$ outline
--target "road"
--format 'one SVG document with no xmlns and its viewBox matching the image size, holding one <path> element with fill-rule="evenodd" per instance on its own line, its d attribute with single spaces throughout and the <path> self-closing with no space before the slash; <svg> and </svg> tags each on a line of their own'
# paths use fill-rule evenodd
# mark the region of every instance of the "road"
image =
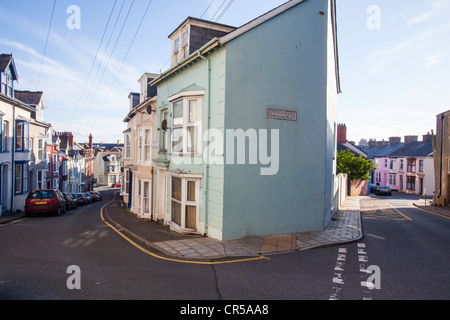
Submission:
<svg viewBox="0 0 450 320">
<path fill-rule="evenodd" d="M 21 300 L 187 300 L 253 300 L 263 302 L 269 300 L 331 300 L 450 299 L 450 219 L 429 213 L 411 205 L 412 198 L 404 196 L 380 197 L 368 197 L 361 202 L 364 239 L 354 243 L 310 250 L 272 255 L 269 260 L 262 260 L 220 265 L 199 265 L 159 260 L 138 250 L 112 230 L 100 219 L 100 209 L 113 195 L 113 191 L 103 191 L 104 200 L 66 213 L 58 217 L 30 217 L 0 226 L 0 299 Z M 78 266 L 79 273 L 67 269 L 71 266 Z M 70 289 L 77 281 L 81 287 Z"/>
</svg>

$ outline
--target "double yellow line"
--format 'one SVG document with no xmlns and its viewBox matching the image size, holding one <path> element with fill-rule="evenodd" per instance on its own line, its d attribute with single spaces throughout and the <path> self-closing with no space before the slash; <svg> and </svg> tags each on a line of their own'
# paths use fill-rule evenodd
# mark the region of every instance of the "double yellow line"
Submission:
<svg viewBox="0 0 450 320">
<path fill-rule="evenodd" d="M 103 211 L 111 202 L 115 200 L 115 194 L 114 199 L 102 207 L 100 212 L 101 220 L 118 234 L 124 239 L 132 245 L 141 251 L 153 257 L 158 259 L 163 260 L 174 262 L 191 264 L 208 265 L 230 264 L 232 263 L 245 262 L 259 260 L 269 260 L 271 259 L 263 256 L 254 258 L 241 259 L 224 261 L 217 261 L 213 262 L 209 261 L 194 261 L 171 258 L 166 257 L 153 253 L 139 245 L 117 229 L 117 228 L 112 225 L 104 218 Z"/>
</svg>

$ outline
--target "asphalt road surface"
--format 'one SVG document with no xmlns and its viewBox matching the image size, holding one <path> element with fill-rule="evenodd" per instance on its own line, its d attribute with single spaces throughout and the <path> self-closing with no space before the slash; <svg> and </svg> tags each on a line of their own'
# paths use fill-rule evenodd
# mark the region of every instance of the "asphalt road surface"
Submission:
<svg viewBox="0 0 450 320">
<path fill-rule="evenodd" d="M 146 254 L 126 241 L 101 220 L 100 208 L 113 197 L 113 190 L 104 190 L 102 201 L 70 211 L 58 217 L 44 216 L 26 218 L 4 225 L 0 225 L 0 299 L 17 300 L 135 300 L 244 301 L 250 300 L 260 303 L 270 300 L 375 300 L 408 299 L 421 300 L 450 299 L 450 219 L 418 209 L 411 204 L 413 198 L 405 196 L 379 197 L 369 196 L 361 202 L 364 238 L 358 242 L 303 251 L 270 255 L 270 259 L 229 264 L 207 265 L 191 264 L 162 260 Z"/>
</svg>

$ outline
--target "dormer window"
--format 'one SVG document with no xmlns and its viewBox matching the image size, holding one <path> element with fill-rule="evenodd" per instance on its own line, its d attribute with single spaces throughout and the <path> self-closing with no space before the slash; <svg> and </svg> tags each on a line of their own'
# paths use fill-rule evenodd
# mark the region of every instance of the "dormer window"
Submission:
<svg viewBox="0 0 450 320">
<path fill-rule="evenodd" d="M 220 37 L 236 29 L 236 28 L 210 21 L 203 20 L 191 17 L 188 17 L 182 24 L 169 35 L 169 37 L 172 41 L 172 67 L 188 57 L 192 53 L 199 49 L 214 38 L 216 37 Z"/>
<path fill-rule="evenodd" d="M 2 65 L 2 69 L 0 71 L 0 76 L 1 80 L 0 87 L 0 92 L 10 97 L 14 97 L 13 81 L 18 80 L 17 72 L 15 68 L 14 60 L 12 55 L 2 54 L 0 56 L 0 65 Z"/>
<path fill-rule="evenodd" d="M 5 72 L 1 74 L 2 83 L 1 86 L 1 92 L 10 97 L 13 97 L 13 81 L 9 68 Z"/>
<path fill-rule="evenodd" d="M 179 42 L 180 39 L 178 37 L 176 40 L 175 38 L 174 45 L 174 53 L 177 53 L 179 50 L 179 46 L 180 48 L 179 44 L 180 40 Z"/>
</svg>

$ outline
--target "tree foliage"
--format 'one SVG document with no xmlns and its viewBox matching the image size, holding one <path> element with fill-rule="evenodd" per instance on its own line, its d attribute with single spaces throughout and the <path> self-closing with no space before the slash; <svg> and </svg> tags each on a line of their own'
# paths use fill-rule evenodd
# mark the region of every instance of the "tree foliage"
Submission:
<svg viewBox="0 0 450 320">
<path fill-rule="evenodd" d="M 360 180 L 370 180 L 370 171 L 376 169 L 375 165 L 371 162 L 361 157 L 356 157 L 353 153 L 348 150 L 343 150 L 338 153 L 337 160 L 337 173 L 344 173 L 348 175 L 349 181 Z"/>
</svg>

